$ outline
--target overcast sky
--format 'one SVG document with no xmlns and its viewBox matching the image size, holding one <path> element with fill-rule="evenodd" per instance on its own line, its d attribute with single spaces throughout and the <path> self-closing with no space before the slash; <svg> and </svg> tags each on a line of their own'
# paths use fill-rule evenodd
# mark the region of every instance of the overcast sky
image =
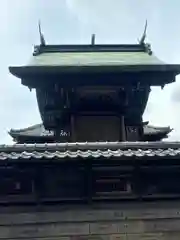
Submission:
<svg viewBox="0 0 180 240">
<path fill-rule="evenodd" d="M 147 40 L 151 43 L 153 52 L 162 60 L 169 63 L 180 63 L 180 1 L 176 0 L 82 0 L 1 0 L 0 29 L 0 46 L 1 50 L 0 67 L 0 125 L 0 143 L 11 143 L 11 139 L 6 132 L 12 128 L 23 128 L 41 122 L 37 107 L 36 100 L 34 92 L 30 92 L 27 87 L 21 86 L 20 80 L 10 75 L 8 71 L 8 66 L 23 64 L 27 63 L 33 51 L 33 45 L 39 43 L 38 29 L 37 27 L 38 19 L 41 19 L 42 27 L 47 42 L 52 44 L 55 43 L 89 43 L 91 34 L 96 32 L 96 42 L 101 43 L 136 43 L 143 31 L 145 20 L 148 19 L 148 36 Z M 177 77 L 176 83 L 166 86 L 164 90 L 157 88 L 153 88 L 146 111 L 144 115 L 144 120 L 148 121 L 152 124 L 160 126 L 171 126 L 174 130 L 169 139 L 172 140 L 180 140 L 180 77 Z"/>
</svg>

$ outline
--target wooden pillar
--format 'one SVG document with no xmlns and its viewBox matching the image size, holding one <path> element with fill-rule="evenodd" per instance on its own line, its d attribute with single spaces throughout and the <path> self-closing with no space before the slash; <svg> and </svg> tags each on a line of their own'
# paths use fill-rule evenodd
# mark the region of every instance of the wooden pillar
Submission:
<svg viewBox="0 0 180 240">
<path fill-rule="evenodd" d="M 89 160 L 86 165 L 85 167 L 86 169 L 86 177 L 85 175 L 86 181 L 84 182 L 87 182 L 86 192 L 87 202 L 90 203 L 92 202 L 93 194 L 93 184 L 92 173 L 93 169 L 92 171 L 92 165 L 91 160 Z"/>
<path fill-rule="evenodd" d="M 55 131 L 54 129 L 54 135 L 56 143 L 57 142 L 59 142 L 60 138 L 60 129 L 58 127 Z"/>
<path fill-rule="evenodd" d="M 133 171 L 133 175 L 134 189 L 134 193 L 140 201 L 142 198 L 142 185 L 141 172 L 141 168 L 140 164 L 136 162 L 136 164 L 132 167 L 134 167 Z"/>
<path fill-rule="evenodd" d="M 123 114 L 121 117 L 121 131 L 122 137 L 122 141 L 126 141 L 127 140 L 126 135 L 125 123 L 125 119 Z"/>
<path fill-rule="evenodd" d="M 76 142 L 79 140 L 76 139 L 75 128 L 75 118 L 72 114 L 71 117 L 71 121 L 70 119 L 71 123 L 71 128 L 70 126 L 71 130 L 71 140 L 72 142 Z"/>
<path fill-rule="evenodd" d="M 43 171 L 42 166 L 41 166 L 38 164 L 35 169 L 34 184 L 34 191 L 35 191 L 34 193 L 36 197 L 36 202 L 39 206 L 41 203 L 41 202 L 43 195 L 42 197 L 43 193 L 43 187 L 42 187 L 44 179 L 43 178 Z"/>
</svg>

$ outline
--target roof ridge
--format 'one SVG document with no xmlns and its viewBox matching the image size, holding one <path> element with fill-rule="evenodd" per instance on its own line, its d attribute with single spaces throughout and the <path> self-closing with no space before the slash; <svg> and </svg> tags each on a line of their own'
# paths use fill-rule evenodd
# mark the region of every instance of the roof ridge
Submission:
<svg viewBox="0 0 180 240">
<path fill-rule="evenodd" d="M 50 45 L 38 45 L 34 46 L 34 50 L 33 55 L 35 56 L 39 55 L 43 53 L 47 53 L 64 52 L 86 52 L 84 51 L 93 52 L 103 52 L 114 51 L 118 52 L 125 51 L 143 52 L 147 52 L 147 48 L 146 45 L 138 44 L 93 44 L 95 45 L 89 44 L 68 44 L 58 45 L 54 45 L 48 44 Z"/>
</svg>

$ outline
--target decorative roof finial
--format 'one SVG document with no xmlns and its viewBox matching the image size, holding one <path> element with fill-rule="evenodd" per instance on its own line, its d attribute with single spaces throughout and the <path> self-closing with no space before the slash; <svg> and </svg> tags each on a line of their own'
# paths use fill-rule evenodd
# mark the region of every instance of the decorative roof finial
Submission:
<svg viewBox="0 0 180 240">
<path fill-rule="evenodd" d="M 142 36 L 140 40 L 139 39 L 139 44 L 142 45 L 146 44 L 145 43 L 146 36 L 147 34 L 146 35 L 147 31 L 147 19 L 146 21 L 144 31 Z"/>
<path fill-rule="evenodd" d="M 95 34 L 92 34 L 91 39 L 91 45 L 95 45 Z"/>
<path fill-rule="evenodd" d="M 40 19 L 38 23 L 40 38 L 40 45 L 45 46 L 46 44 L 44 36 L 41 30 L 41 24 Z"/>
</svg>

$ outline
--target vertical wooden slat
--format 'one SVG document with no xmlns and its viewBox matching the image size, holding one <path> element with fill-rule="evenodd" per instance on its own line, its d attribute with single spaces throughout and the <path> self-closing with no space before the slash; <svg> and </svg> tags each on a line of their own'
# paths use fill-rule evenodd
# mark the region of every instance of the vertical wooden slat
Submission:
<svg viewBox="0 0 180 240">
<path fill-rule="evenodd" d="M 87 165 L 86 166 L 87 183 L 87 199 L 88 203 L 91 203 L 92 201 L 93 190 L 92 181 L 92 173 L 93 175 L 92 170 L 92 165 L 91 161 L 88 161 Z M 84 186 L 86 187 L 86 183 Z"/>
<path fill-rule="evenodd" d="M 122 137 L 122 141 L 126 141 L 126 136 L 125 123 L 124 115 L 122 115 L 121 118 L 121 127 Z"/>
<path fill-rule="evenodd" d="M 75 118 L 72 114 L 71 117 L 71 140 L 72 142 L 76 142 L 77 141 L 76 137 L 75 128 Z"/>
<path fill-rule="evenodd" d="M 44 177 L 42 171 L 43 173 L 43 170 L 41 166 L 39 165 L 37 166 L 36 167 L 35 173 L 36 171 L 34 182 L 34 193 L 36 197 L 36 201 L 39 205 L 40 203 L 41 199 L 43 192 L 42 194 L 43 189 L 42 191 L 43 177 Z"/>
<path fill-rule="evenodd" d="M 134 164 L 133 175 L 134 191 L 138 198 L 141 200 L 142 196 L 142 183 L 141 174 L 140 167 L 139 163 L 136 162 L 135 166 Z"/>
</svg>

